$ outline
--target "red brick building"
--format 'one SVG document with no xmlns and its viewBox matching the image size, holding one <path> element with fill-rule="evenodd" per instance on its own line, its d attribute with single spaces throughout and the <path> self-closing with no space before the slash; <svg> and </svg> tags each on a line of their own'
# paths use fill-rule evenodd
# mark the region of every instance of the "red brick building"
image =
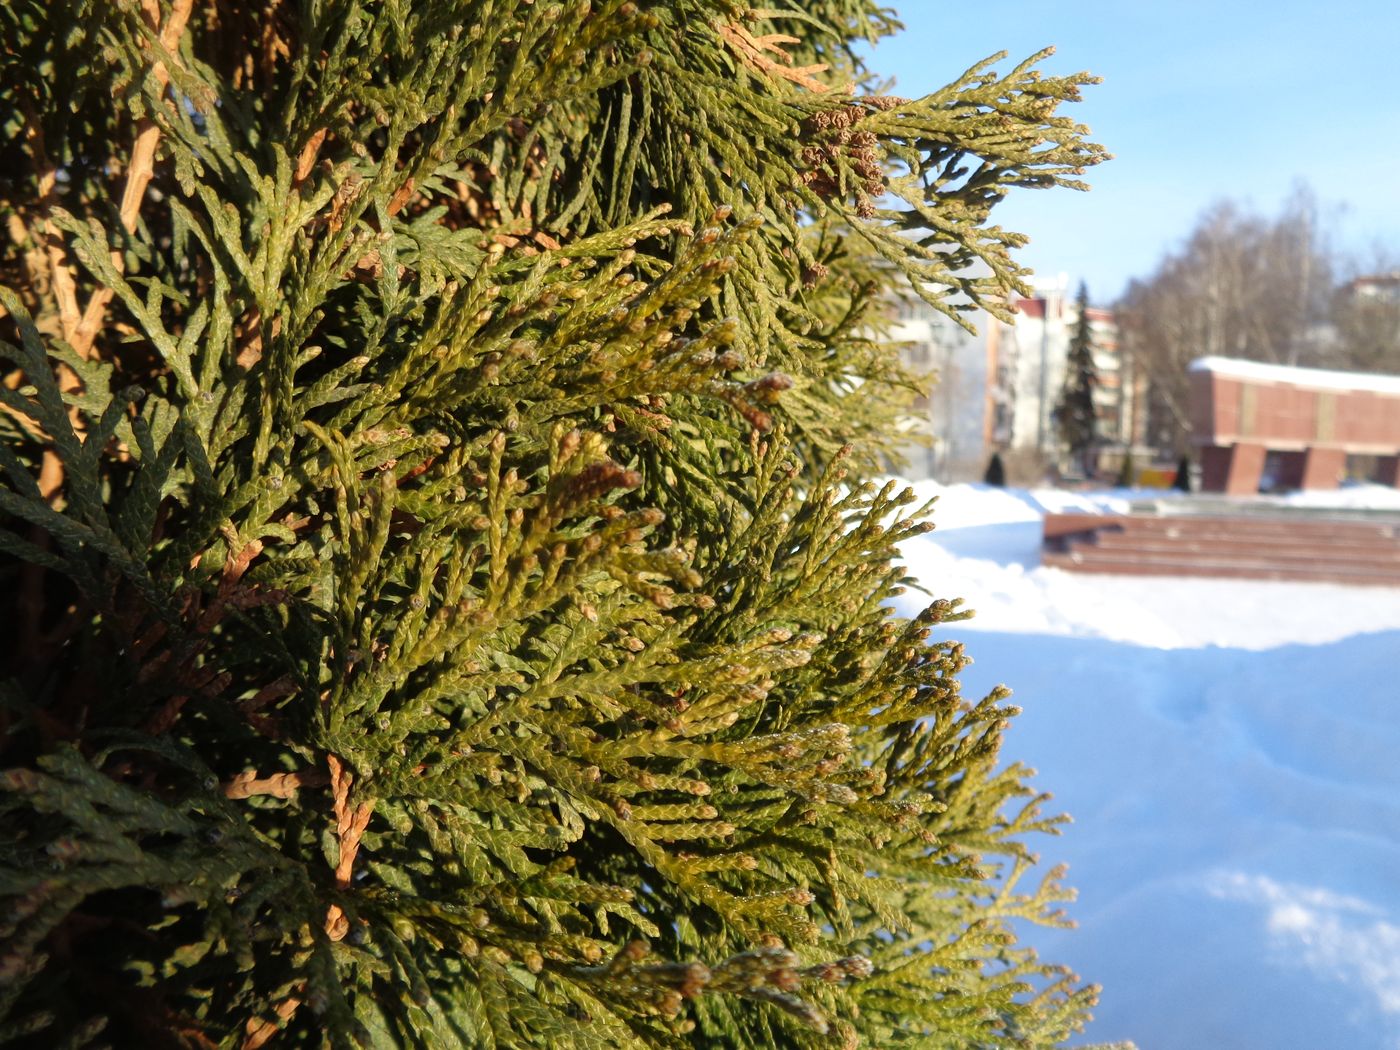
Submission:
<svg viewBox="0 0 1400 1050">
<path fill-rule="evenodd" d="M 1400 486 L 1400 376 L 1334 372 L 1207 356 L 1191 364 L 1191 411 L 1194 443 L 1200 448 L 1203 490 L 1246 495 L 1270 488 L 1335 488 L 1348 471 L 1348 461 L 1366 463 L 1373 480 Z"/>
</svg>

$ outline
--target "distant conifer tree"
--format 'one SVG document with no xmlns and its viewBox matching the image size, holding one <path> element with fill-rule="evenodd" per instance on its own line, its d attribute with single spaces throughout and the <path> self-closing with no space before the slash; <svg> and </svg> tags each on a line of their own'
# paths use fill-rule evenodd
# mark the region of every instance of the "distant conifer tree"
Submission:
<svg viewBox="0 0 1400 1050">
<path fill-rule="evenodd" d="M 1059 923 L 1059 871 L 1027 889 L 1031 834 L 1055 829 L 1020 766 L 999 760 L 1006 694 L 968 701 L 958 693 L 964 647 L 945 638 L 959 603 L 940 599 L 910 622 L 887 610 L 904 580 L 896 547 L 925 528 L 895 485 L 866 484 L 910 380 L 878 332 L 890 282 L 906 279 L 938 309 L 998 305 L 1022 277 L 988 211 L 1012 186 L 1067 184 L 1103 154 L 1055 109 L 1090 79 L 979 65 L 939 93 L 914 101 L 872 92 L 856 48 L 896 27 L 873 1 L 811 0 L 787 11 L 714 1 L 17 0 L 4 6 L 0 281 L 0 602 L 4 791 L 0 822 L 0 1041 L 38 1047 L 615 1047 L 1052 1046 L 1082 1025 L 1094 991 L 1015 944 L 1014 920 Z"/>
<path fill-rule="evenodd" d="M 1094 392 L 1098 384 L 1097 372 L 1093 357 L 1093 340 L 1089 311 L 1087 287 L 1081 282 L 1077 298 L 1077 317 L 1068 350 L 1064 385 L 1056 410 L 1056 415 L 1061 442 L 1068 450 L 1077 468 L 1087 477 L 1092 477 L 1099 434 L 1097 417 L 1094 404 Z"/>
</svg>

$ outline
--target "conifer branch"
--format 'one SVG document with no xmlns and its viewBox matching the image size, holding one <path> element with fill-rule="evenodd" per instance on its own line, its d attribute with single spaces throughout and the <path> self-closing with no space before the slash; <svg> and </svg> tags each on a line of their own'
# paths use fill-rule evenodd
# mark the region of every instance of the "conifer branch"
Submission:
<svg viewBox="0 0 1400 1050">
<path fill-rule="evenodd" d="M 139 120 L 127 165 L 126 177 L 119 207 L 119 222 L 128 235 L 135 233 L 147 187 L 153 176 L 155 155 L 160 139 L 160 128 L 151 118 L 144 117 Z M 172 56 L 176 53 L 192 8 L 193 0 L 172 0 L 170 15 L 162 27 L 159 0 L 141 0 L 141 11 L 152 32 L 156 34 L 161 47 Z M 82 358 L 91 357 L 93 344 L 103 325 L 107 308 L 115 293 L 111 285 L 99 285 L 91 295 L 81 318 L 68 341 Z M 156 58 L 149 73 L 155 84 L 155 98 L 162 98 L 169 83 L 170 75 L 163 58 Z M 111 250 L 111 265 L 119 276 L 125 269 L 125 253 L 117 247 Z"/>
<path fill-rule="evenodd" d="M 1057 923 L 1067 890 L 1029 877 L 1026 839 L 1056 828 L 1020 767 L 999 764 L 1006 697 L 962 698 L 954 600 L 905 623 L 887 610 L 905 583 L 897 548 L 925 528 L 906 493 L 868 484 L 910 381 L 882 336 L 884 301 L 898 278 L 955 313 L 957 295 L 992 305 L 1017 283 L 1016 236 L 986 222 L 996 201 L 1019 186 L 1070 185 L 1103 154 L 1057 111 L 1088 79 L 977 67 L 926 99 L 855 96 L 820 82 L 856 64 L 854 40 L 892 25 L 870 0 L 814 0 L 795 10 L 739 10 L 727 1 L 552 3 L 421 0 L 368 4 L 143 3 L 91 6 L 91 21 L 70 26 L 22 4 L 14 47 L 55 72 L 31 76 L 36 176 L 3 206 L 63 234 L 4 247 L 0 265 L 31 283 L 19 297 L 1 289 L 0 548 L 0 619 L 37 625 L 12 637 L 0 691 L 6 795 L 0 877 L 1 1027 L 32 1020 L 55 1046 L 105 1024 L 114 1046 L 168 1037 L 211 1045 L 430 1044 L 478 1047 L 879 1046 L 902 1042 L 1054 1046 L 1082 1026 L 1095 992 L 1016 946 L 1012 922 Z M 107 159 L 131 149 L 114 218 Z M 108 317 L 124 353 L 96 353 Z M 132 142 L 125 104 L 147 107 Z"/>
<path fill-rule="evenodd" d="M 53 221 L 54 193 L 59 168 L 46 151 L 42 128 L 32 108 L 26 107 L 25 131 L 37 184 L 37 208 L 41 216 L 41 238 L 47 263 L 48 286 L 57 304 L 61 336 L 71 345 L 76 341 L 81 321 L 76 288 L 62 233 Z M 41 495 L 51 504 L 57 499 L 63 483 L 64 472 L 61 458 L 51 449 L 46 449 L 42 456 L 37 482 Z M 59 363 L 55 369 L 60 389 L 70 394 L 82 386 L 70 365 Z M 33 569 L 26 572 L 25 591 L 37 598 L 37 582 Z M 12 415 L 17 414 L 11 406 L 5 405 L 6 411 Z M 76 423 L 80 422 L 75 411 L 69 416 Z"/>
</svg>

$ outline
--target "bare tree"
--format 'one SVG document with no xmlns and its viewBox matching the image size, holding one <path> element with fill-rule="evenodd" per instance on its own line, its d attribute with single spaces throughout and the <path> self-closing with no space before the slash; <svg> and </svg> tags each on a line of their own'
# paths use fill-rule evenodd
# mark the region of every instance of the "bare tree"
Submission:
<svg viewBox="0 0 1400 1050">
<path fill-rule="evenodd" d="M 1400 373 L 1400 252 L 1384 245 L 1377 245 L 1359 259 L 1347 260 L 1343 280 L 1336 289 L 1332 304 L 1332 321 L 1333 341 L 1339 366 L 1368 371 Z"/>
<path fill-rule="evenodd" d="M 1322 364 L 1325 342 L 1319 334 L 1331 311 L 1333 260 L 1325 240 L 1317 204 L 1310 190 L 1299 185 L 1276 218 L 1262 217 L 1229 200 L 1215 203 L 1203 212 L 1180 249 L 1165 256 L 1151 276 L 1132 282 L 1118 306 L 1122 344 L 1150 378 L 1149 429 L 1154 441 L 1179 453 L 1189 447 L 1188 365 L 1196 358 L 1209 355 L 1237 357 L 1287 364 Z"/>
</svg>

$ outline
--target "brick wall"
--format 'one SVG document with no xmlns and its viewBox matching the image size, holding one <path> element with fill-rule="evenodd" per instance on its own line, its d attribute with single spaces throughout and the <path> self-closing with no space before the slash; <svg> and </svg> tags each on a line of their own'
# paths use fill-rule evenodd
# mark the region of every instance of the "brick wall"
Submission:
<svg viewBox="0 0 1400 1050">
<path fill-rule="evenodd" d="M 1262 375 L 1227 374 L 1201 367 L 1191 372 L 1191 414 L 1195 442 L 1201 449 L 1205 471 L 1203 482 L 1207 490 L 1241 493 L 1257 491 L 1265 454 L 1280 454 L 1284 467 L 1283 482 L 1290 487 L 1329 488 L 1338 484 L 1348 454 L 1390 457 L 1400 454 L 1400 377 L 1357 376 L 1358 387 L 1370 382 L 1381 389 L 1345 389 L 1337 374 L 1236 362 L 1244 374 L 1252 370 Z"/>
</svg>

